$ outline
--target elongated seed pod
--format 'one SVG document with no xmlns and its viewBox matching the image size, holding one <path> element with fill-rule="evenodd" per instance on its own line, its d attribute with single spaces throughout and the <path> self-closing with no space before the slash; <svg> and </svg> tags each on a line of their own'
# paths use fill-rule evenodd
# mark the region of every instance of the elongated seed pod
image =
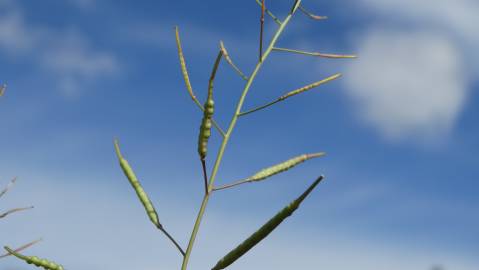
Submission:
<svg viewBox="0 0 479 270">
<path fill-rule="evenodd" d="M 252 176 L 245 179 L 250 182 L 263 180 L 264 179 L 285 171 L 290 169 L 310 159 L 324 156 L 326 154 L 323 152 L 318 152 L 320 153 L 305 154 L 295 157 L 283 162 L 268 168 L 261 170 Z"/>
<path fill-rule="evenodd" d="M 62 270 L 64 269 L 62 265 L 56 263 L 48 260 L 39 258 L 35 256 L 25 256 L 16 252 L 8 247 L 5 246 L 4 249 L 12 255 L 24 261 L 28 264 L 34 264 L 35 266 L 43 268 L 47 270 Z"/>
<path fill-rule="evenodd" d="M 175 27 L 176 40 L 178 52 L 179 59 L 182 72 L 186 87 L 191 98 L 195 101 L 197 100 L 192 88 L 188 73 L 184 56 L 181 44 L 180 36 L 179 35 L 179 31 L 178 27 Z"/>
<path fill-rule="evenodd" d="M 205 160 L 207 153 L 208 140 L 211 135 L 212 119 L 214 112 L 213 87 L 214 81 L 216 74 L 218 68 L 223 54 L 221 49 L 216 59 L 210 78 L 209 82 L 207 99 L 204 105 L 204 112 L 202 121 L 200 127 L 198 142 L 198 151 L 201 160 Z"/>
<path fill-rule="evenodd" d="M 324 177 L 320 176 L 310 187 L 295 200 L 288 205 L 279 212 L 259 229 L 239 245 L 220 260 L 211 270 L 218 270 L 226 268 L 238 259 L 266 237 L 279 225 L 296 210 L 297 210 L 302 202 L 318 184 L 322 181 Z"/>
<path fill-rule="evenodd" d="M 163 228 L 159 220 L 158 215 L 151 201 L 141 185 L 131 167 L 126 159 L 124 159 L 121 153 L 118 141 L 116 139 L 114 143 L 116 153 L 118 157 L 120 165 L 125 175 L 128 179 L 131 185 L 135 191 L 141 203 L 142 203 L 147 214 L 152 223 L 158 228 Z"/>
<path fill-rule="evenodd" d="M 28 206 L 30 207 L 15 208 L 7 211 L 1 214 L 0 215 L 0 219 L 4 218 L 9 215 L 13 213 L 27 210 L 34 208 L 33 206 Z"/>
<path fill-rule="evenodd" d="M 280 101 L 281 101 L 290 97 L 307 91 L 317 87 L 321 85 L 341 77 L 341 74 L 338 73 L 338 74 L 333 75 L 322 80 L 316 82 L 297 89 L 289 92 L 277 99 Z"/>
<path fill-rule="evenodd" d="M 300 7 L 299 5 L 299 9 L 306 15 L 310 18 L 314 20 L 324 20 L 329 18 L 326 16 L 322 16 L 316 15 L 312 13 L 307 10 L 301 5 Z"/>
</svg>

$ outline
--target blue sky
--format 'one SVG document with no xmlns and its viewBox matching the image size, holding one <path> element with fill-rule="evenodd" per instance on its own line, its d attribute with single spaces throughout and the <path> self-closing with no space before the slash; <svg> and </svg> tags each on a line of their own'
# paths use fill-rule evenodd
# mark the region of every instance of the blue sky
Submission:
<svg viewBox="0 0 479 270">
<path fill-rule="evenodd" d="M 303 1 L 305 7 L 330 19 L 316 23 L 298 12 L 278 43 L 282 47 L 331 53 L 354 53 L 360 56 L 357 60 L 329 60 L 277 52 L 269 57 L 246 99 L 246 109 L 268 102 L 286 92 L 341 71 L 343 78 L 239 120 L 217 179 L 222 184 L 245 177 L 262 168 L 303 153 L 326 151 L 327 157 L 313 160 L 265 182 L 213 194 L 191 261 L 191 269 L 207 269 L 297 195 L 321 173 L 327 177 L 293 217 L 229 269 L 412 269 L 430 269 L 434 264 L 457 270 L 477 269 L 479 234 L 478 163 L 479 130 L 476 119 L 479 112 L 477 34 L 479 5 L 476 1 L 412 0 Z M 8 83 L 7 94 L 0 100 L 1 129 L 0 182 L 3 187 L 14 176 L 20 177 L 16 186 L 1 200 L 0 211 L 20 206 L 35 205 L 34 210 L 9 216 L 1 222 L 1 244 L 17 246 L 43 236 L 44 241 L 26 252 L 58 261 L 69 269 L 176 269 L 181 259 L 167 240 L 150 225 L 117 163 L 111 141 L 119 137 L 123 150 L 155 204 L 166 227 L 185 246 L 202 196 L 201 168 L 196 151 L 197 133 L 202 115 L 188 97 L 179 68 L 174 38 L 174 25 L 179 26 L 193 86 L 200 99 L 205 97 L 208 78 L 221 39 L 239 68 L 250 74 L 257 58 L 259 8 L 253 1 L 155 1 L 68 0 L 22 1 L 0 0 L 0 83 Z M 216 119 L 226 128 L 244 83 L 227 64 L 221 64 L 216 83 Z M 292 1 L 267 1 L 272 12 L 284 18 Z M 0 269 L 11 270 L 29 268 L 14 259 L 1 260 Z M 270 38 L 276 27 L 269 17 L 266 22 L 266 41 Z M 211 157 L 216 151 L 220 137 L 214 134 L 211 139 Z"/>
</svg>

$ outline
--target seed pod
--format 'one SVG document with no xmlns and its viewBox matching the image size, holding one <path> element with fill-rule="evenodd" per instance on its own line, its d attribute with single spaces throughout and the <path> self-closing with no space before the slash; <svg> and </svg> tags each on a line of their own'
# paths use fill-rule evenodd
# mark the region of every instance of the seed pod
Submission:
<svg viewBox="0 0 479 270">
<path fill-rule="evenodd" d="M 120 150 L 118 141 L 116 139 L 114 143 L 115 147 L 116 153 L 118 157 L 120 165 L 125 175 L 128 179 L 131 185 L 135 191 L 140 201 L 143 205 L 146 212 L 149 218 L 154 225 L 159 228 L 163 228 L 159 221 L 158 215 L 151 201 L 138 180 L 127 160 L 123 158 Z"/>
<path fill-rule="evenodd" d="M 301 5 L 300 7 L 299 5 L 299 8 L 305 15 L 314 20 L 324 20 L 329 18 L 326 16 L 322 16 L 316 15 L 312 13 L 307 10 Z"/>
<path fill-rule="evenodd" d="M 182 72 L 186 87 L 189 93 L 191 98 L 195 101 L 197 100 L 192 88 L 189 77 L 186 65 L 186 61 L 185 61 L 180 39 L 179 34 L 179 30 L 177 26 L 175 29 L 176 37 L 176 41 L 178 50 L 178 54 L 180 62 L 180 64 Z"/>
<path fill-rule="evenodd" d="M 319 153 L 308 154 L 304 154 L 293 158 L 281 163 L 268 168 L 262 170 L 258 172 L 252 176 L 246 179 L 247 181 L 251 182 L 255 181 L 259 181 L 277 174 L 290 169 L 301 163 L 302 163 L 310 159 L 320 157 L 325 155 L 324 151 Z"/>
<path fill-rule="evenodd" d="M 278 98 L 278 101 L 281 101 L 290 97 L 312 89 L 317 87 L 321 85 L 341 77 L 341 74 L 338 73 L 327 78 L 316 82 L 305 86 L 301 88 L 294 90 Z"/>
<path fill-rule="evenodd" d="M 279 212 L 265 224 L 257 231 L 225 256 L 211 269 L 214 270 L 218 270 L 223 269 L 227 267 L 233 263 L 257 244 L 265 238 L 279 225 L 296 210 L 297 210 L 302 202 L 318 184 L 322 181 L 324 177 L 320 176 L 306 191 L 295 200 L 288 205 Z"/>
<path fill-rule="evenodd" d="M 15 208 L 7 211 L 1 214 L 0 215 L 0 219 L 4 218 L 9 215 L 13 213 L 22 211 L 27 210 L 34 208 L 33 206 L 28 206 L 30 207 Z"/>
<path fill-rule="evenodd" d="M 24 261 L 28 264 L 34 264 L 35 266 L 43 268 L 47 270 L 61 270 L 65 269 L 61 265 L 54 262 L 52 262 L 48 260 L 39 258 L 35 256 L 25 256 L 16 252 L 8 247 L 3 247 L 12 255 Z"/>
<path fill-rule="evenodd" d="M 205 160 L 207 153 L 207 147 L 209 138 L 211 135 L 212 118 L 214 113 L 213 87 L 213 85 L 217 70 L 223 54 L 220 50 L 215 62 L 210 78 L 209 82 L 207 99 L 204 105 L 204 111 L 203 118 L 201 123 L 198 141 L 198 151 L 201 160 Z"/>
</svg>

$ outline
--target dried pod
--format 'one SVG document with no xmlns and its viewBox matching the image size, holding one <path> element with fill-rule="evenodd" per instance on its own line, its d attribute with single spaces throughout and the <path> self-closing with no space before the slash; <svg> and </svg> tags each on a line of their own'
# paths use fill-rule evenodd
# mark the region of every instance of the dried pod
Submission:
<svg viewBox="0 0 479 270">
<path fill-rule="evenodd" d="M 51 261 L 44 259 L 39 258 L 35 256 L 25 256 L 18 253 L 8 247 L 4 247 L 6 251 L 10 253 L 12 255 L 24 261 L 29 264 L 33 264 L 38 267 L 41 267 L 47 270 L 61 270 L 65 269 L 61 265 Z"/>
<path fill-rule="evenodd" d="M 151 201 L 138 180 L 127 160 L 123 158 L 120 150 L 118 141 L 116 139 L 114 143 L 115 147 L 116 153 L 118 157 L 120 165 L 125 175 L 128 179 L 131 185 L 136 192 L 137 196 L 143 205 L 146 212 L 149 218 L 154 225 L 158 228 L 163 228 L 160 222 L 156 211 Z"/>
<path fill-rule="evenodd" d="M 288 205 L 279 212 L 258 230 L 243 242 L 221 259 L 211 270 L 218 270 L 223 269 L 227 267 L 233 263 L 257 244 L 265 238 L 279 225 L 296 210 L 297 210 L 302 202 L 318 184 L 322 181 L 324 177 L 320 176 L 306 191 L 295 200 Z"/>
<path fill-rule="evenodd" d="M 305 154 L 292 158 L 286 161 L 273 166 L 262 170 L 258 172 L 252 176 L 246 179 L 248 182 L 259 181 L 277 174 L 290 169 L 301 163 L 302 163 L 310 159 L 324 156 L 326 154 L 323 152 L 319 152 L 321 153 Z"/>
<path fill-rule="evenodd" d="M 223 55 L 221 50 L 220 50 L 214 64 L 213 70 L 211 74 L 209 82 L 207 99 L 204 105 L 204 111 L 203 118 L 201 123 L 198 141 L 198 151 L 201 160 L 205 160 L 207 153 L 207 147 L 209 138 L 211 135 L 212 119 L 214 112 L 213 87 L 214 81 L 219 64 Z"/>
</svg>

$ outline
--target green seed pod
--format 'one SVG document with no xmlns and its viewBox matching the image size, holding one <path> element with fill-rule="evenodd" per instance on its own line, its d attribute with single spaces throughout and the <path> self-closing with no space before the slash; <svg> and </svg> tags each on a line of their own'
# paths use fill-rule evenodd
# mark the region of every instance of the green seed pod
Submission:
<svg viewBox="0 0 479 270">
<path fill-rule="evenodd" d="M 131 185 L 135 191 L 140 201 L 143 205 L 146 212 L 149 218 L 154 225 L 159 228 L 163 228 L 159 221 L 158 215 L 151 201 L 141 185 L 139 181 L 133 171 L 127 160 L 123 158 L 120 150 L 118 141 L 116 139 L 114 143 L 115 147 L 116 153 L 118 157 L 120 165 L 125 175 L 128 179 Z"/>
<path fill-rule="evenodd" d="M 207 147 L 209 138 L 211 135 L 212 118 L 214 113 L 213 87 L 213 85 L 217 70 L 223 54 L 221 49 L 217 57 L 210 77 L 208 91 L 207 99 L 204 105 L 204 112 L 202 121 L 200 126 L 200 130 L 198 140 L 198 151 L 201 160 L 205 160 L 207 153 Z"/>
<path fill-rule="evenodd" d="M 324 151 L 319 153 L 308 154 L 304 154 L 293 158 L 281 163 L 268 168 L 262 170 L 258 172 L 252 176 L 246 179 L 246 180 L 250 182 L 259 181 L 277 174 L 290 169 L 301 163 L 302 163 L 310 159 L 320 157 L 325 155 Z"/>
<path fill-rule="evenodd" d="M 28 264 L 34 264 L 35 266 L 43 268 L 47 270 L 61 270 L 65 269 L 61 265 L 46 259 L 41 259 L 35 256 L 25 256 L 16 252 L 8 247 L 4 247 L 7 252 L 12 255 L 24 261 Z"/>
<path fill-rule="evenodd" d="M 197 100 L 192 88 L 188 73 L 184 56 L 181 44 L 180 36 L 179 35 L 179 31 L 178 27 L 175 27 L 176 39 L 177 46 L 178 50 L 178 54 L 180 62 L 180 64 L 182 72 L 186 87 L 191 98 L 195 101 Z"/>
<path fill-rule="evenodd" d="M 279 225 L 296 210 L 297 210 L 302 202 L 318 184 L 322 181 L 324 177 L 320 176 L 306 191 L 295 200 L 288 205 L 279 212 L 258 230 L 243 242 L 221 259 L 211 270 L 218 270 L 223 269 L 227 267 L 233 263 L 257 244 L 265 238 Z"/>
<path fill-rule="evenodd" d="M 278 101 L 281 101 L 295 95 L 302 93 L 317 87 L 321 85 L 341 77 L 341 74 L 336 74 L 327 78 L 316 82 L 305 86 L 287 93 L 279 98 L 278 97 Z"/>
</svg>

